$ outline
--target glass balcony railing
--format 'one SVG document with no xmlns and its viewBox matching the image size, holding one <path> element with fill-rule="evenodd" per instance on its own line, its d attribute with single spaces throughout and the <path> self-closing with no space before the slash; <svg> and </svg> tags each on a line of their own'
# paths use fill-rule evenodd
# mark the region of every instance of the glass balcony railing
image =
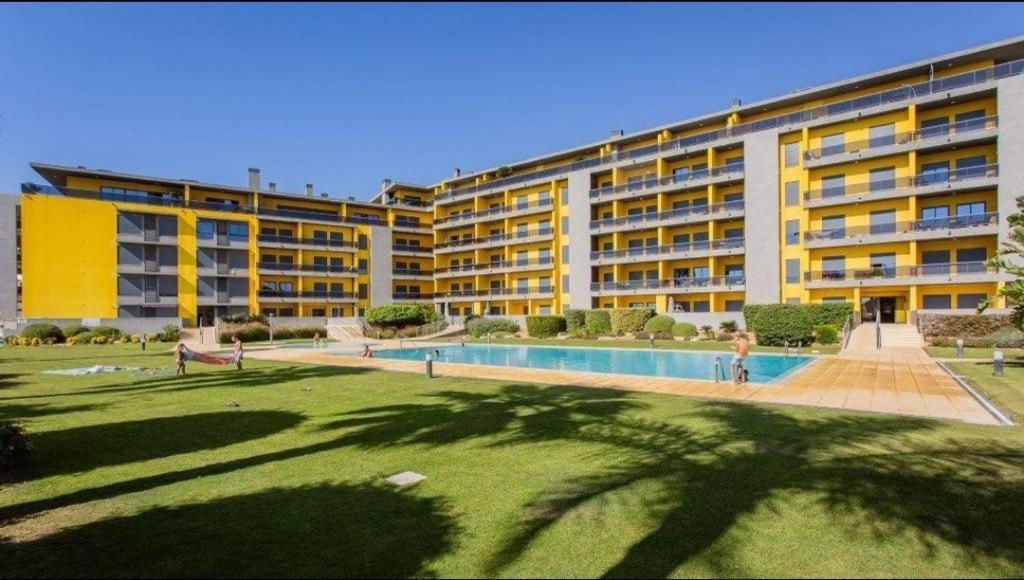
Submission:
<svg viewBox="0 0 1024 580">
<path fill-rule="evenodd" d="M 427 254 L 432 253 L 432 248 L 415 245 L 401 244 L 392 244 L 393 251 L 399 252 L 414 253 L 420 253 Z"/>
<path fill-rule="evenodd" d="M 683 290 L 740 286 L 745 284 L 745 275 L 740 273 L 706 277 L 681 277 L 667 280 L 651 279 L 645 279 L 614 282 L 609 281 L 603 282 L 595 282 L 591 284 L 591 290 L 597 292 L 627 291 L 676 289 Z"/>
<path fill-rule="evenodd" d="M 554 264 L 554 260 L 550 258 L 544 259 L 523 259 L 509 260 L 469 264 L 453 265 L 449 267 L 436 268 L 435 273 L 453 273 L 464 272 L 468 273 L 503 268 L 522 268 L 538 266 L 550 266 Z"/>
<path fill-rule="evenodd" d="M 998 272 L 997 268 L 990 266 L 985 262 L 959 262 L 919 265 L 897 266 L 873 266 L 865 268 L 851 269 L 829 269 L 805 272 L 804 277 L 805 282 L 836 282 L 852 280 L 854 281 L 880 279 L 912 278 L 934 276 L 953 277 L 961 275 L 980 274 L 993 274 Z"/>
<path fill-rule="evenodd" d="M 699 186 L 714 178 L 725 176 L 740 177 L 744 172 L 744 163 L 730 163 L 713 168 L 679 173 L 661 178 L 649 178 L 615 186 L 611 186 L 590 190 L 589 195 L 591 200 L 612 197 L 624 193 L 640 193 L 644 191 L 669 185 L 694 186 Z"/>
<path fill-rule="evenodd" d="M 469 213 L 454 214 L 447 217 L 435 220 L 434 225 L 445 225 L 466 222 L 482 218 L 493 217 L 497 218 L 506 214 L 513 213 L 519 211 L 537 208 L 550 208 L 553 201 L 549 198 L 544 198 L 535 201 L 502 206 Z"/>
<path fill-rule="evenodd" d="M 989 165 L 977 166 L 948 170 L 934 171 L 913 176 L 887 179 L 851 184 L 837 185 L 804 192 L 804 201 L 811 201 L 856 195 L 876 193 L 889 193 L 895 190 L 917 188 L 946 184 L 951 185 L 972 180 L 997 177 L 999 173 L 998 163 Z"/>
<path fill-rule="evenodd" d="M 808 241 L 840 240 L 844 239 L 871 236 L 920 232 L 957 230 L 985 226 L 998 225 L 998 214 L 994 212 L 989 213 L 954 216 L 939 218 L 931 218 L 912 221 L 875 224 L 863 226 L 843 227 L 832 228 L 805 232 L 804 239 Z"/>
<path fill-rule="evenodd" d="M 805 161 L 813 161 L 839 155 L 850 154 L 897 145 L 904 145 L 920 142 L 924 143 L 935 140 L 946 140 L 957 136 L 981 134 L 995 130 L 998 126 L 998 115 L 981 118 L 966 120 L 936 127 L 932 127 L 869 139 L 842 143 L 805 151 L 804 156 Z"/>
<path fill-rule="evenodd" d="M 636 257 L 658 256 L 672 254 L 683 254 L 703 252 L 722 249 L 737 249 L 744 248 L 745 242 L 744 238 L 725 238 L 709 241 L 700 241 L 668 245 L 642 246 L 616 250 L 592 251 L 591 260 Z"/>
<path fill-rule="evenodd" d="M 324 238 L 300 238 L 292 236 L 270 235 L 262 234 L 258 236 L 258 242 L 266 244 L 291 244 L 315 246 L 335 248 L 346 248 L 355 249 L 356 245 L 354 242 Z"/>
<path fill-rule="evenodd" d="M 393 292 L 392 296 L 394 300 L 430 300 L 434 298 L 434 293 L 414 292 Z"/>
<path fill-rule="evenodd" d="M 737 125 L 642 148 L 614 153 L 607 156 L 584 159 L 554 167 L 484 182 L 478 185 L 457 188 L 435 195 L 435 201 L 458 198 L 500 188 L 505 188 L 528 181 L 559 176 L 573 171 L 595 167 L 624 160 L 701 145 L 709 145 L 728 138 L 742 136 L 750 133 L 815 121 L 874 107 L 904 102 L 934 94 L 984 84 L 999 79 L 1021 74 L 1024 69 L 1024 59 L 999 64 L 995 66 L 879 92 L 847 100 Z"/>
<path fill-rule="evenodd" d="M 398 276 L 421 276 L 430 277 L 434 275 L 434 271 L 430 270 L 417 269 L 409 268 L 393 268 L 393 275 Z"/>
<path fill-rule="evenodd" d="M 303 272 L 328 274 L 337 273 L 347 273 L 352 274 L 359 273 L 358 268 L 351 266 L 346 266 L 311 264 L 295 264 L 275 262 L 262 262 L 258 264 L 258 269 L 274 271 L 299 271 Z"/>
<path fill-rule="evenodd" d="M 476 238 L 467 238 L 436 243 L 434 247 L 437 249 L 466 246 L 480 244 L 504 241 L 523 240 L 551 235 L 553 234 L 553 230 L 549 228 L 540 229 L 509 233 Z"/>
<path fill-rule="evenodd" d="M 706 216 L 729 212 L 740 211 L 744 209 L 744 200 L 736 200 L 712 205 L 703 204 L 692 205 L 663 212 L 649 212 L 614 218 L 609 218 L 598 220 L 593 220 L 589 223 L 591 228 L 613 227 L 663 221 L 668 220 L 693 216 Z"/>
<path fill-rule="evenodd" d="M 469 297 L 492 297 L 507 298 L 511 297 L 542 294 L 554 294 L 554 286 L 517 286 L 515 287 L 487 288 L 456 290 L 451 290 L 447 292 L 436 293 L 435 297 L 446 298 Z"/>
<path fill-rule="evenodd" d="M 183 195 L 155 193 L 148 195 L 136 193 L 121 193 L 86 190 L 64 187 L 56 187 L 26 182 L 21 184 L 22 193 L 61 196 L 112 202 L 141 204 L 154 206 L 199 209 L 235 213 L 252 213 L 252 207 L 223 203 L 217 203 L 184 199 Z"/>
</svg>

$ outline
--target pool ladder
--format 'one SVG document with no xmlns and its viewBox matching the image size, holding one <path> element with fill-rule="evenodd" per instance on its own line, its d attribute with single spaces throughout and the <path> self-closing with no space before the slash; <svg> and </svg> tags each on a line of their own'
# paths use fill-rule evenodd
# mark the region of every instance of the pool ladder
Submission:
<svg viewBox="0 0 1024 580">
<path fill-rule="evenodd" d="M 722 359 L 719 355 L 715 359 L 713 374 L 713 377 L 716 383 L 727 380 L 726 373 Z"/>
</svg>

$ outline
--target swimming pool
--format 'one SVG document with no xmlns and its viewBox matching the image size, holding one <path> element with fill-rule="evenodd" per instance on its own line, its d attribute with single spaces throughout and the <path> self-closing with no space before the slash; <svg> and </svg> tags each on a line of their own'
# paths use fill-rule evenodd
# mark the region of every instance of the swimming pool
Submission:
<svg viewBox="0 0 1024 580">
<path fill-rule="evenodd" d="M 729 353 L 670 350 L 632 350 L 628 349 L 467 344 L 463 346 L 438 346 L 435 360 L 440 362 L 543 369 L 708 380 L 714 380 L 715 359 L 720 357 L 727 373 L 733 357 Z M 811 361 L 813 357 L 802 356 L 750 355 L 746 364 L 751 382 L 767 383 L 774 381 Z M 404 349 L 375 351 L 376 358 L 423 361 L 427 352 L 434 352 L 435 348 L 410 348 Z"/>
</svg>

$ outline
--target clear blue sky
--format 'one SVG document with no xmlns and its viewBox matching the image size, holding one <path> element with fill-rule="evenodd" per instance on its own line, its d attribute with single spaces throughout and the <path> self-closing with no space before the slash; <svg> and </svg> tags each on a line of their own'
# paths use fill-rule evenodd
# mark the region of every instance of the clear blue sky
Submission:
<svg viewBox="0 0 1024 580">
<path fill-rule="evenodd" d="M 636 130 L 727 107 L 734 96 L 746 102 L 1024 33 L 1024 6 L 971 4 L 861 5 L 623 4 L 481 5 L 465 4 L 403 5 L 0 5 L 0 191 L 16 191 L 20 181 L 39 179 L 26 165 L 34 160 L 244 185 L 247 166 L 261 167 L 264 179 L 292 192 L 312 181 L 319 191 L 368 198 L 385 178 L 430 184 L 449 175 L 453 167 L 475 170 L 605 138 L 612 129 Z"/>
</svg>

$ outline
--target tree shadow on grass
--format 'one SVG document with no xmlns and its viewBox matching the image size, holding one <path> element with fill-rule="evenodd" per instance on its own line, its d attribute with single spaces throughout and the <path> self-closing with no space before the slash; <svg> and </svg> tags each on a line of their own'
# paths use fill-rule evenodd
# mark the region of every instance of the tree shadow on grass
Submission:
<svg viewBox="0 0 1024 580">
<path fill-rule="evenodd" d="M 116 577 L 390 577 L 431 576 L 430 562 L 452 551 L 459 530 L 444 501 L 373 485 L 323 485 L 294 488 L 280 488 L 178 507 L 153 509 L 136 515 L 105 520 L 64 531 L 38 540 L 20 543 L 0 543 L 0 560 L 4 576 L 33 577 L 65 576 Z"/>
<path fill-rule="evenodd" d="M 624 393 L 509 385 L 494 394 L 442 391 L 431 403 L 387 406 L 355 412 L 329 425 L 333 428 L 355 429 L 341 440 L 368 448 L 417 444 L 440 446 L 484 437 L 493 446 L 560 440 L 595 443 L 612 450 L 602 457 L 619 458 L 613 467 L 571 480 L 537 497 L 485 567 L 488 575 L 499 575 L 523 556 L 544 532 L 591 503 L 646 483 L 666 491 L 632 498 L 657 523 L 605 572 L 606 577 L 664 577 L 714 546 L 723 574 L 729 569 L 729 552 L 718 542 L 748 514 L 772 506 L 781 492 L 808 493 L 828 512 L 860 515 L 883 542 L 898 531 L 914 533 L 924 542 L 943 542 L 959 547 L 965 557 L 998 561 L 1012 569 L 1024 563 L 1024 534 L 1019 534 L 1019 522 L 1024 520 L 1024 452 L 989 441 L 968 446 L 948 441 L 924 448 L 903 436 L 933 430 L 939 423 L 923 419 L 875 415 L 833 414 L 820 419 L 800 419 L 765 406 L 724 403 L 701 404 L 700 411 L 671 422 L 640 420 L 624 412 L 638 405 Z M 699 429 L 688 426 L 692 420 L 702 424 Z"/>
<path fill-rule="evenodd" d="M 0 398 L 0 420 L 19 420 L 42 417 L 97 410 L 105 408 L 108 404 L 56 405 L 49 405 L 32 403 L 22 404 L 10 403 Z"/>
</svg>

